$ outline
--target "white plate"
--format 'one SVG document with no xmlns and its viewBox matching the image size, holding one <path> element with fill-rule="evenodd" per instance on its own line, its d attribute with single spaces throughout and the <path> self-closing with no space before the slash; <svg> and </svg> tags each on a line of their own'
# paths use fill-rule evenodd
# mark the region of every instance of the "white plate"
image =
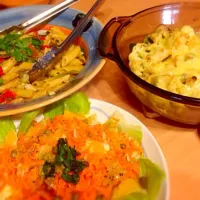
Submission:
<svg viewBox="0 0 200 200">
<path fill-rule="evenodd" d="M 158 144 L 153 136 L 146 126 L 135 117 L 131 114 L 124 110 L 116 106 L 106 102 L 98 100 L 90 99 L 91 105 L 90 115 L 91 114 L 96 114 L 97 116 L 97 120 L 102 123 L 106 121 L 112 114 L 118 111 L 119 112 L 123 115 L 127 123 L 138 125 L 142 127 L 143 137 L 142 143 L 145 153 L 146 157 L 147 157 L 152 161 L 157 164 L 162 168 L 166 175 L 166 177 L 163 183 L 159 194 L 157 200 L 169 200 L 169 176 L 166 162 L 163 154 Z M 19 120 L 15 120 L 15 124 L 17 128 L 19 124 Z M 42 120 L 40 119 L 44 117 L 41 115 L 37 117 L 37 120 Z"/>
</svg>

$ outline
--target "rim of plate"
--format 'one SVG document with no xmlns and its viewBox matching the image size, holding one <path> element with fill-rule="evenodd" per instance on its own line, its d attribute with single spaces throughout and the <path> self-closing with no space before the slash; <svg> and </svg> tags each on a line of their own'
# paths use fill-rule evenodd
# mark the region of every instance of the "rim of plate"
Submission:
<svg viewBox="0 0 200 200">
<path fill-rule="evenodd" d="M 161 200 L 169 200 L 170 194 L 170 183 L 169 172 L 166 160 L 160 146 L 155 138 L 149 129 L 138 119 L 132 114 L 125 110 L 115 105 L 108 102 L 96 99 L 94 99 L 90 98 L 91 105 L 95 104 L 104 105 L 111 107 L 115 109 L 121 113 L 127 115 L 129 115 L 132 119 L 130 120 L 137 124 L 141 126 L 143 130 L 143 132 L 145 132 L 152 141 L 157 150 L 157 152 L 160 158 L 162 165 L 163 166 L 161 166 L 165 173 L 165 181 L 164 181 L 166 193 L 164 199 Z M 105 115 L 107 113 L 104 111 L 104 113 L 101 113 Z M 144 149 L 145 151 L 145 147 L 143 147 Z M 103 107 L 102 105 L 101 107 Z M 90 109 L 92 109 L 91 107 Z M 163 186 L 164 188 L 164 185 Z"/>
<path fill-rule="evenodd" d="M 50 99 L 47 99 L 41 102 L 29 105 L 26 105 L 22 107 L 6 110 L 1 110 L 0 113 L 0 117 L 14 115 L 21 113 L 27 112 L 33 110 L 43 107 L 58 101 L 68 96 L 82 88 L 84 86 L 92 80 L 98 73 L 102 68 L 105 65 L 106 61 L 104 58 L 100 57 L 101 58 L 100 62 L 92 72 L 85 78 L 84 78 L 79 82 L 72 87 Z M 0 12 L 13 11 L 11 10 L 15 11 L 19 10 L 23 8 L 30 7 L 34 8 L 41 7 L 49 7 L 52 5 L 44 4 L 42 5 L 24 6 L 22 6 L 14 8 L 9 8 Z M 103 25 L 100 21 L 100 20 L 95 17 L 94 16 L 95 20 L 102 26 L 103 29 Z M 69 9 L 74 10 L 76 10 L 74 11 L 85 13 L 80 10 L 71 8 Z"/>
</svg>

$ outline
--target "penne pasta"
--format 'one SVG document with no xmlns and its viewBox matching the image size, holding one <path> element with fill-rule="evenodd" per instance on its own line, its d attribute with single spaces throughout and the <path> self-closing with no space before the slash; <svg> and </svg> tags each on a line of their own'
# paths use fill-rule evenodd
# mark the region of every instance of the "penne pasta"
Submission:
<svg viewBox="0 0 200 200">
<path fill-rule="evenodd" d="M 49 76 L 54 77 L 60 75 L 62 75 L 67 74 L 66 70 L 62 68 L 63 69 L 58 69 L 52 70 L 49 72 Z"/>
<path fill-rule="evenodd" d="M 4 85 L 5 84 L 17 78 L 19 75 L 18 73 L 8 73 L 2 77 L 4 81 Z"/>
<path fill-rule="evenodd" d="M 77 74 L 83 69 L 83 65 L 71 66 L 69 65 L 63 68 L 66 72 L 66 73 L 71 74 Z"/>
<path fill-rule="evenodd" d="M 8 71 L 18 62 L 12 57 L 7 60 L 1 63 L 1 67 L 2 67 L 4 73 L 10 72 Z"/>
<path fill-rule="evenodd" d="M 79 56 L 79 59 L 82 63 L 84 66 L 86 63 L 86 59 L 84 55 L 80 55 L 82 56 Z"/>
<path fill-rule="evenodd" d="M 32 90 L 25 89 L 21 89 L 13 88 L 12 90 L 16 93 L 17 97 L 27 98 L 31 98 L 33 95 L 34 91 Z"/>
<path fill-rule="evenodd" d="M 53 80 L 50 82 L 45 83 L 44 88 L 46 85 L 47 89 L 56 87 L 57 86 L 61 84 L 69 82 L 70 75 L 64 75 L 64 76 L 57 78 L 54 80 Z"/>
<path fill-rule="evenodd" d="M 35 81 L 31 84 L 36 87 L 36 88 L 42 86 L 44 83 L 44 81 Z"/>
<path fill-rule="evenodd" d="M 4 90 L 17 87 L 17 85 L 21 84 L 20 83 L 20 79 L 18 78 L 16 79 L 11 81 L 4 85 L 0 86 L 0 92 L 3 92 Z"/>
<path fill-rule="evenodd" d="M 69 63 L 68 65 L 73 66 L 82 65 L 83 64 L 80 59 L 76 58 L 74 59 L 70 62 Z"/>
<path fill-rule="evenodd" d="M 56 69 L 60 69 L 61 67 L 61 62 L 60 61 L 53 67 Z"/>
<path fill-rule="evenodd" d="M 33 64 L 34 63 L 28 62 L 24 62 L 14 67 L 10 70 L 10 72 L 15 73 L 17 73 L 30 70 Z"/>
<path fill-rule="evenodd" d="M 63 83 L 55 87 L 51 88 L 47 90 L 49 95 L 55 94 L 55 92 L 56 92 L 62 88 L 67 84 L 65 83 Z"/>
<path fill-rule="evenodd" d="M 47 90 L 40 90 L 34 93 L 32 98 L 35 99 L 40 98 L 40 97 L 48 95 Z"/>
<path fill-rule="evenodd" d="M 71 51 L 68 53 L 69 52 L 65 52 L 63 56 L 61 61 L 61 65 L 62 67 L 66 67 L 70 62 L 78 56 L 81 50 L 80 46 L 75 46 L 75 48 Z"/>
</svg>

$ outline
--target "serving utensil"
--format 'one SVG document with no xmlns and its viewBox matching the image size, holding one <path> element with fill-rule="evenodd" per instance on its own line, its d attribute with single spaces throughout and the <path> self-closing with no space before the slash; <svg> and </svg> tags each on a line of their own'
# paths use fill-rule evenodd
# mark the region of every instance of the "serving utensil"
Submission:
<svg viewBox="0 0 200 200">
<path fill-rule="evenodd" d="M 53 47 L 43 56 L 34 64 L 31 70 L 30 69 L 28 73 L 29 77 L 29 80 L 31 83 L 37 80 L 43 79 L 47 73 L 51 70 L 55 63 L 62 57 L 62 53 L 67 50 L 72 43 L 77 37 L 81 35 L 87 25 L 91 22 L 92 18 L 101 5 L 103 1 L 104 0 L 97 0 L 92 7 L 88 12 L 80 21 L 74 29 L 66 39 L 57 47 Z"/>
<path fill-rule="evenodd" d="M 14 26 L 12 26 L 8 28 L 1 30 L 0 29 L 0 34 L 8 34 L 9 32 L 16 31 L 24 31 L 34 27 L 40 24 L 50 18 L 60 13 L 68 8 L 72 5 L 78 2 L 80 0 L 66 0 L 56 5 L 34 17 L 24 22 Z"/>
<path fill-rule="evenodd" d="M 13 31 L 27 31 L 27 30 L 35 27 L 43 22 L 56 15 L 60 13 L 68 8 L 72 5 L 79 1 L 80 0 L 66 0 L 62 2 L 45 11 L 34 17 L 20 24 L 6 28 L 7 29 L 0 30 L 0 34 L 7 34 Z M 4 51 L 0 51 L 0 58 L 8 58 L 11 56 L 8 54 Z"/>
</svg>

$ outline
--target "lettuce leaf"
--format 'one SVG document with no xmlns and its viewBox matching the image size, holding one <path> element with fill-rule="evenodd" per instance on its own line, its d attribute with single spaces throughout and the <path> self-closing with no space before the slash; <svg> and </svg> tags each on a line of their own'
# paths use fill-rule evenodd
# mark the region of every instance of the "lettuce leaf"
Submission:
<svg viewBox="0 0 200 200">
<path fill-rule="evenodd" d="M 130 199 L 128 198 L 134 195 L 132 194 L 143 192 L 143 189 L 140 184 L 138 180 L 136 179 L 127 178 L 127 179 L 121 181 L 121 183 L 114 189 L 112 197 L 113 200 L 123 199 L 125 198 Z M 137 194 L 136 196 L 138 196 Z"/>
<path fill-rule="evenodd" d="M 73 113 L 78 114 L 85 115 L 89 113 L 90 109 L 90 103 L 87 96 L 83 93 L 82 92 L 78 92 L 65 99 L 58 102 L 52 104 L 46 107 L 44 111 L 44 117 L 47 118 L 53 119 L 55 116 L 64 114 L 64 111 L 69 111 Z"/>
<path fill-rule="evenodd" d="M 127 135 L 135 140 L 137 140 L 140 144 L 142 141 L 142 130 L 140 126 L 136 126 L 134 125 L 128 124 L 122 121 L 121 122 L 120 120 L 119 125 L 121 132 L 125 132 Z"/>
<path fill-rule="evenodd" d="M 44 118 L 48 118 L 53 119 L 55 116 L 64 114 L 64 103 L 62 99 L 61 101 L 59 101 L 50 105 L 46 106 L 44 112 Z"/>
<path fill-rule="evenodd" d="M 72 95 L 66 99 L 64 101 L 64 110 L 67 110 L 74 113 L 85 115 L 89 113 L 90 109 L 90 103 L 87 96 L 83 93 L 81 92 L 77 92 L 79 93 L 76 93 Z"/>
<path fill-rule="evenodd" d="M 164 172 L 155 164 L 150 161 L 150 160 L 144 158 L 140 158 L 142 159 L 139 159 L 140 169 L 140 175 L 139 182 L 137 182 L 140 186 L 139 188 L 136 183 L 134 185 L 134 180 L 129 179 L 131 180 L 129 181 L 128 179 L 123 182 L 116 188 L 113 194 L 113 200 L 155 200 L 159 192 L 162 183 L 165 176 Z"/>
<path fill-rule="evenodd" d="M 28 130 L 36 116 L 38 116 L 40 112 L 39 108 L 38 110 L 36 110 L 30 111 L 24 114 L 22 118 L 19 126 L 18 133 L 19 135 L 19 133 L 26 134 Z"/>
<path fill-rule="evenodd" d="M 10 117 L 3 117 L 1 118 L 0 119 L 0 128 L 1 126 L 0 131 L 0 144 L 3 144 L 5 140 L 5 139 L 9 132 L 14 131 L 16 131 L 16 128 L 13 121 Z"/>
<path fill-rule="evenodd" d="M 147 194 L 140 192 L 135 192 L 130 194 L 117 199 L 115 200 L 150 200 Z"/>
<path fill-rule="evenodd" d="M 123 116 L 123 115 L 118 112 L 117 112 L 112 116 L 115 118 L 119 119 L 118 125 L 119 131 L 119 132 L 123 132 L 127 134 L 127 135 L 140 143 L 142 142 L 142 136 L 143 138 L 142 130 L 141 126 L 137 126 L 132 124 L 128 124 L 125 120 Z"/>
<path fill-rule="evenodd" d="M 158 194 L 162 183 L 164 178 L 165 178 L 165 174 L 164 173 L 160 167 L 153 163 L 149 160 L 144 158 L 141 158 L 139 161 L 140 166 L 141 178 L 146 182 L 142 184 L 146 186 L 146 187 L 147 193 L 150 200 L 155 200 Z"/>
</svg>

